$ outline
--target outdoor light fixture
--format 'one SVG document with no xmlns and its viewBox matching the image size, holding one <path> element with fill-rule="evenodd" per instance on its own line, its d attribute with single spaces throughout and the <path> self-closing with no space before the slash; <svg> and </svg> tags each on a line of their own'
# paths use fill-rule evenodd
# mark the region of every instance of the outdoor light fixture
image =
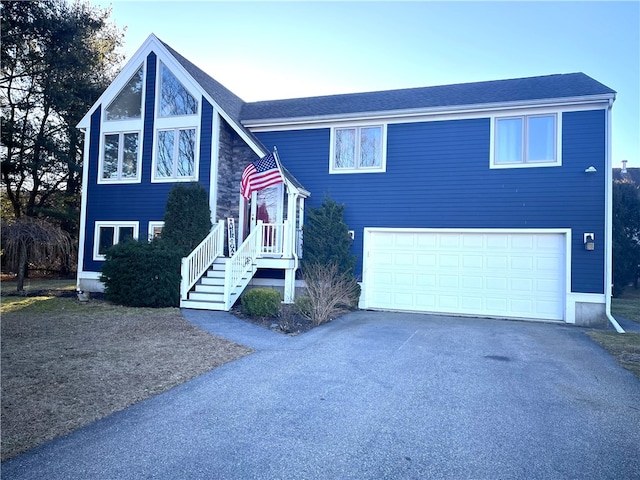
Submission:
<svg viewBox="0 0 640 480">
<path fill-rule="evenodd" d="M 596 168 L 593 166 L 591 166 L 586 169 L 585 168 L 585 173 L 593 173 L 597 172 Z"/>
<path fill-rule="evenodd" d="M 595 247 L 594 237 L 594 233 L 585 233 L 584 236 L 584 242 L 585 250 L 589 251 L 593 251 Z"/>
</svg>

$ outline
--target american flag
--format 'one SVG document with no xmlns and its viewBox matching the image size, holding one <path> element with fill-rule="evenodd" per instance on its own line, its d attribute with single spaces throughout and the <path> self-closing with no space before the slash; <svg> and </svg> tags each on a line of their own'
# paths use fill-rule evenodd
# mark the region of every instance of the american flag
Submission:
<svg viewBox="0 0 640 480">
<path fill-rule="evenodd" d="M 241 181 L 241 193 L 245 199 L 249 199 L 253 191 L 258 191 L 279 183 L 284 182 L 274 156 L 272 153 L 251 163 L 244 169 Z"/>
</svg>

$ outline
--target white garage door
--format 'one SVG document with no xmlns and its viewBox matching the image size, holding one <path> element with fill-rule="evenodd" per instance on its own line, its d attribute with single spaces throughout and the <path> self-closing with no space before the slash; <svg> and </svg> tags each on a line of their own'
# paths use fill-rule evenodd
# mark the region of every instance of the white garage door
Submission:
<svg viewBox="0 0 640 480">
<path fill-rule="evenodd" d="M 487 316 L 561 320 L 564 316 L 565 278 L 565 235 L 561 233 L 529 233 L 520 231 L 505 233 L 388 229 L 365 229 L 365 255 L 363 268 L 364 308 L 431 312 Z"/>
</svg>

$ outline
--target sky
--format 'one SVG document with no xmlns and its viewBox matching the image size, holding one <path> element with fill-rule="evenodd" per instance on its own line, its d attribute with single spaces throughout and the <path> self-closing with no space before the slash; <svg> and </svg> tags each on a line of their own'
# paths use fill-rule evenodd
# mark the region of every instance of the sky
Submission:
<svg viewBox="0 0 640 480">
<path fill-rule="evenodd" d="M 129 59 L 150 34 L 154 34 L 246 101 L 253 101 L 395 89 L 505 79 L 563 73 L 583 72 L 617 92 L 612 115 L 612 161 L 615 168 L 628 159 L 627 167 L 640 167 L 640 1 L 605 2 L 591 1 L 554 2 L 550 1 L 470 1 L 356 1 L 352 2 L 332 1 L 195 1 L 89 0 L 92 5 L 112 8 L 111 21 L 120 29 L 126 28 L 122 53 Z"/>
</svg>

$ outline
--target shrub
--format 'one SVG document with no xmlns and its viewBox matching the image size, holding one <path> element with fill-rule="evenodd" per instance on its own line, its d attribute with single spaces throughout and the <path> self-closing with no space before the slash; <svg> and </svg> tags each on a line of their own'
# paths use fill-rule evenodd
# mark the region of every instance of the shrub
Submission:
<svg viewBox="0 0 640 480">
<path fill-rule="evenodd" d="M 101 270 L 101 280 L 105 286 L 105 299 L 118 304 L 135 307 L 174 307 L 179 305 L 180 277 L 180 252 L 173 246 L 164 242 L 155 241 L 150 243 L 131 240 L 114 245 L 106 253 L 106 260 Z"/>
<path fill-rule="evenodd" d="M 320 264 L 309 265 L 304 273 L 304 278 L 309 301 L 300 300 L 301 308 L 300 313 L 307 316 L 315 326 L 325 323 L 342 314 L 357 307 L 360 292 L 360 288 L 354 277 L 345 273 L 341 273 L 336 265 L 331 263 L 326 265 Z M 305 313 L 305 308 L 309 309 L 309 313 Z"/>
<path fill-rule="evenodd" d="M 312 299 L 308 296 L 297 296 L 294 301 L 295 309 L 297 313 L 308 319 L 311 319 L 313 309 L 312 306 Z"/>
<path fill-rule="evenodd" d="M 266 288 L 257 288 L 248 290 L 242 295 L 241 300 L 243 310 L 250 315 L 260 317 L 272 317 L 277 315 L 280 309 L 281 299 L 280 294 L 277 290 Z"/>
<path fill-rule="evenodd" d="M 208 235 L 212 227 L 210 210 L 207 190 L 197 182 L 188 184 L 178 183 L 173 186 L 168 195 L 164 217 L 164 225 L 161 236 L 165 240 L 177 246 L 180 250 L 182 256 L 186 256 Z"/>
</svg>

